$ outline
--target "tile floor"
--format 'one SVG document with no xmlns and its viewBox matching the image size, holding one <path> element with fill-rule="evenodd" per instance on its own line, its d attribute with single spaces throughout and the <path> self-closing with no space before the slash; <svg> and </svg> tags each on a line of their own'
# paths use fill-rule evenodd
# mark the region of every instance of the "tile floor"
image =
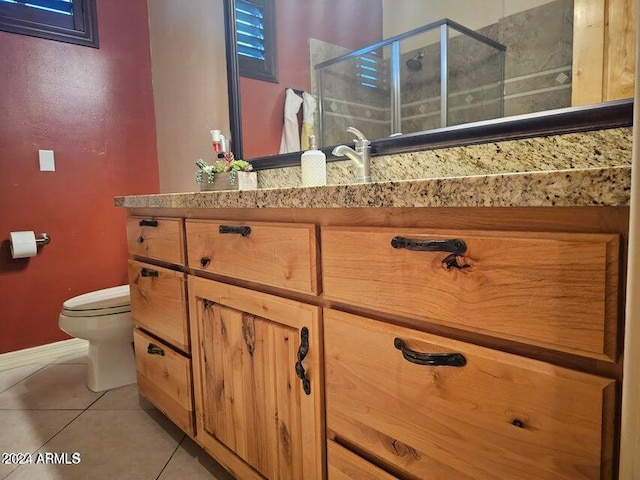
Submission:
<svg viewBox="0 0 640 480">
<path fill-rule="evenodd" d="M 92 392 L 85 386 L 86 356 L 62 357 L 47 365 L 31 365 L 0 372 L 0 453 L 30 453 L 34 464 L 14 465 L 4 456 L 0 460 L 0 480 L 83 480 L 87 479 L 96 480 L 233 480 L 231 476 L 180 430 L 138 394 L 136 384 L 98 393 Z M 36 463 L 46 458 L 43 453 L 67 454 L 67 465 L 54 465 L 52 461 Z M 73 464 L 75 452 L 79 453 L 80 463 Z M 58 454 L 58 459 L 66 458 Z"/>
</svg>

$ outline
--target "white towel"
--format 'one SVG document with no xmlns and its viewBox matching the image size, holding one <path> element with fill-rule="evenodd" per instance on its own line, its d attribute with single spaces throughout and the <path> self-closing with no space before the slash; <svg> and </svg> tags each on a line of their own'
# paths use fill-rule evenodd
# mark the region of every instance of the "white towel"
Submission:
<svg viewBox="0 0 640 480">
<path fill-rule="evenodd" d="M 317 103 L 314 97 L 310 94 L 304 91 L 302 95 L 303 103 L 303 121 L 301 137 L 301 149 L 305 151 L 309 149 L 309 136 L 314 134 L 314 114 L 316 110 Z"/>
<path fill-rule="evenodd" d="M 300 142 L 298 121 L 297 114 L 303 101 L 292 89 L 287 89 L 285 93 L 284 119 L 284 123 L 279 152 L 280 154 L 300 151 Z"/>
</svg>

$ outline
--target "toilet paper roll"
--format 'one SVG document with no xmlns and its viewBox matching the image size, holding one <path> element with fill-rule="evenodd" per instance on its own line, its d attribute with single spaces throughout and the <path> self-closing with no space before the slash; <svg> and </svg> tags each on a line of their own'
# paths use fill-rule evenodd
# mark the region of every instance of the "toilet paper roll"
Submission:
<svg viewBox="0 0 640 480">
<path fill-rule="evenodd" d="M 14 259 L 32 257 L 37 254 L 37 247 L 35 235 L 34 231 L 19 231 L 10 233 L 10 240 L 11 254 Z"/>
</svg>

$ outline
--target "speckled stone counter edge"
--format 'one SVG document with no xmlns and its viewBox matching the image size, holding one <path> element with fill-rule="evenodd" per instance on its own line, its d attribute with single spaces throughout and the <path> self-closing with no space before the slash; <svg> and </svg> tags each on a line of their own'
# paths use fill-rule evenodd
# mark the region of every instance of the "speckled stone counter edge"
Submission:
<svg viewBox="0 0 640 480">
<path fill-rule="evenodd" d="M 630 196 L 631 166 L 559 170 L 535 172 L 422 179 L 362 184 L 330 185 L 321 187 L 260 189 L 252 191 L 199 192 L 115 197 L 115 206 L 129 208 L 325 208 L 472 207 L 628 206 Z"/>
</svg>

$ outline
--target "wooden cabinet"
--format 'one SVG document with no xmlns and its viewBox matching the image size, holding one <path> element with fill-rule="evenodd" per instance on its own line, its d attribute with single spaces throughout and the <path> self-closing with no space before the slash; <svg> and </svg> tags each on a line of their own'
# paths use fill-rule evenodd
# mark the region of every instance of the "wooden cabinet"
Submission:
<svg viewBox="0 0 640 480">
<path fill-rule="evenodd" d="M 178 265 L 184 265 L 184 245 L 183 220 L 175 218 L 153 217 L 143 217 L 133 216 L 128 218 L 126 226 L 128 247 L 130 255 L 137 257 L 142 257 Z"/>
<path fill-rule="evenodd" d="M 197 439 L 239 478 L 300 479 L 322 479 L 324 474 L 322 350 L 320 316 L 319 308 L 301 303 L 205 279 L 189 276 L 189 285 L 197 423 Z"/>
<path fill-rule="evenodd" d="M 221 222 L 187 219 L 186 230 L 188 249 L 188 264 L 192 268 L 229 277 L 287 289 L 303 293 L 314 294 L 318 293 L 316 230 L 315 225 L 253 222 Z"/>
<path fill-rule="evenodd" d="M 191 361 L 160 341 L 137 329 L 134 332 L 134 343 L 136 359 L 138 387 L 141 393 L 153 404 L 182 429 L 190 435 L 194 435 L 193 406 L 191 372 Z"/>
<path fill-rule="evenodd" d="M 328 471 L 328 480 L 398 480 L 397 478 L 380 469 L 343 447 L 330 440 L 327 443 Z"/>
<path fill-rule="evenodd" d="M 184 272 L 184 243 L 183 220 L 176 218 L 131 216 L 127 220 L 127 237 L 130 256 L 144 261 L 130 259 L 128 263 L 128 275 L 130 288 L 131 314 L 136 328 L 134 332 L 134 344 L 139 391 L 155 406 L 184 431 L 193 436 L 195 432 L 191 360 L 189 356 L 190 344 L 187 311 L 186 276 Z"/>
<path fill-rule="evenodd" d="M 136 324 L 186 353 L 190 351 L 187 313 L 186 280 L 184 273 L 145 263 L 129 260 L 129 279 L 132 315 Z"/>
<path fill-rule="evenodd" d="M 485 348 L 333 310 L 325 310 L 326 388 L 327 428 L 336 441 L 349 446 L 402 478 L 514 480 L 537 479 L 587 479 L 610 478 L 612 465 L 612 434 L 615 384 L 612 380 Z"/>
<path fill-rule="evenodd" d="M 322 232 L 323 291 L 328 300 L 354 305 L 517 341 L 609 361 L 617 361 L 617 348 L 619 253 L 619 236 L 611 234 L 567 234 L 559 233 L 447 231 L 420 229 L 349 227 L 326 227 Z"/>
<path fill-rule="evenodd" d="M 366 480 L 465 479 L 483 480 L 614 479 L 616 472 L 616 436 L 619 429 L 619 381 L 623 375 L 619 341 L 623 332 L 622 269 L 628 218 L 590 212 L 573 217 L 554 209 L 537 209 L 530 219 L 499 209 L 490 217 L 476 209 L 426 209 L 389 209 L 365 213 L 307 209 L 303 213 L 208 212 L 209 218 L 198 218 L 198 212 L 176 212 L 176 216 L 146 217 L 147 209 L 129 218 L 130 278 L 140 390 L 238 479 Z"/>
</svg>

